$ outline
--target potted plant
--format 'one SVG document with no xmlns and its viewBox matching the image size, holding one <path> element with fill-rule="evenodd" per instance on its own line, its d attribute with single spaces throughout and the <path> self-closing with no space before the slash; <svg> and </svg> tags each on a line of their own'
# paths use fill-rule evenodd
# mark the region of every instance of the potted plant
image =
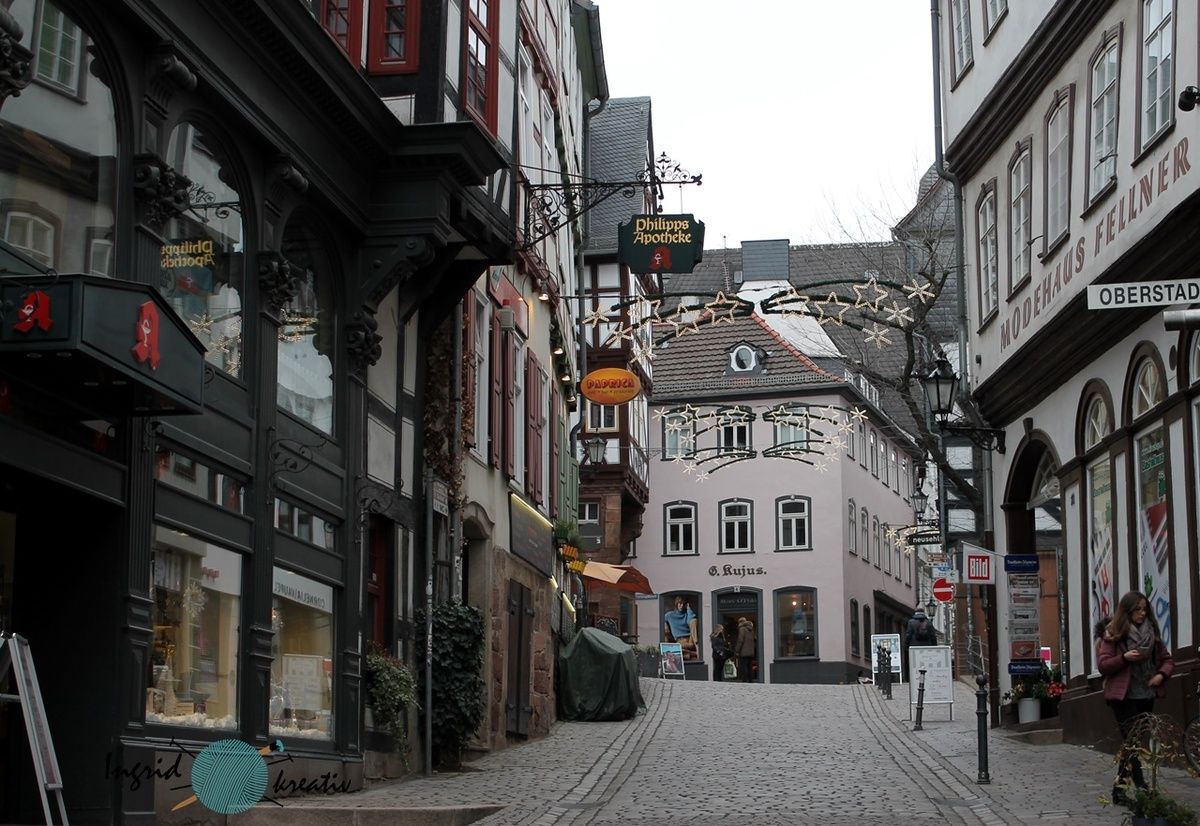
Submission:
<svg viewBox="0 0 1200 826">
<path fill-rule="evenodd" d="M 1147 787 L 1135 790 L 1129 785 L 1115 787 L 1116 803 L 1129 809 L 1122 822 L 1131 826 L 1197 826 L 1200 820 L 1192 808 L 1167 794 L 1159 787 L 1160 765 L 1174 761 L 1179 755 L 1179 747 L 1182 742 L 1182 733 L 1178 725 L 1170 716 L 1161 714 L 1144 714 L 1135 720 L 1129 734 L 1115 758 L 1118 764 L 1134 756 L 1141 764 Z"/>
<path fill-rule="evenodd" d="M 1046 684 L 1047 697 L 1042 701 L 1041 708 L 1043 718 L 1057 717 L 1059 701 L 1066 689 L 1066 685 L 1062 678 L 1061 671 L 1055 670 Z"/>
<path fill-rule="evenodd" d="M 419 707 L 413 673 L 404 663 L 392 656 L 380 646 L 373 644 L 366 657 L 367 690 L 371 701 L 369 708 L 369 723 L 389 731 L 393 736 L 395 745 L 407 771 L 409 750 L 406 733 L 409 710 Z"/>
<path fill-rule="evenodd" d="M 1041 710 L 1042 699 L 1049 697 L 1048 684 L 1039 679 L 1017 678 L 1013 683 L 1011 690 L 1004 695 L 1004 700 L 1017 703 L 1018 723 L 1023 724 L 1041 719 Z"/>
</svg>

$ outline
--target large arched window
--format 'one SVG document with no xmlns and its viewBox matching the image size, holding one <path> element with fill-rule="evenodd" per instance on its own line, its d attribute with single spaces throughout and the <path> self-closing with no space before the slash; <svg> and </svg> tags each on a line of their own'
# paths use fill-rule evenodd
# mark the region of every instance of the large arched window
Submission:
<svg viewBox="0 0 1200 826">
<path fill-rule="evenodd" d="M 1191 349 L 1190 368 L 1190 380 L 1193 385 L 1200 383 L 1200 333 L 1196 333 L 1193 337 Z"/>
<path fill-rule="evenodd" d="M 1133 465 L 1137 534 L 1137 577 L 1134 581 L 1142 585 L 1168 646 L 1172 644 L 1170 603 L 1168 513 L 1169 472 L 1165 428 L 1161 420 L 1151 418 L 1148 414 L 1165 399 L 1165 385 L 1161 370 L 1156 360 L 1147 356 L 1138 363 L 1133 384 L 1130 410 L 1135 428 Z"/>
<path fill-rule="evenodd" d="M 173 129 L 168 145 L 166 163 L 190 180 L 189 208 L 166 222 L 160 258 L 159 290 L 206 348 L 206 361 L 235 377 L 240 375 L 243 361 L 242 334 L 244 228 L 241 198 L 232 184 L 233 177 L 219 147 L 191 123 L 181 123 Z"/>
<path fill-rule="evenodd" d="M 0 236 L 4 243 L 42 266 L 66 273 L 87 273 L 114 276 L 113 263 L 116 161 L 118 137 L 112 94 L 104 79 L 109 73 L 98 69 L 91 38 L 78 24 L 49 1 L 12 3 L 10 12 L 26 35 L 23 44 L 33 52 L 33 81 L 19 96 L 6 99 L 0 119 Z"/>
<path fill-rule="evenodd" d="M 323 238 L 308 220 L 292 219 L 285 232 L 281 252 L 297 276 L 297 293 L 283 310 L 278 336 L 278 403 L 280 408 L 324 432 L 332 434 L 334 423 L 334 384 L 333 379 L 336 325 L 330 256 Z"/>
<path fill-rule="evenodd" d="M 1090 400 L 1086 409 L 1084 427 L 1084 450 L 1087 451 L 1101 443 L 1111 433 L 1111 423 L 1107 404 L 1101 395 L 1095 394 Z"/>
</svg>

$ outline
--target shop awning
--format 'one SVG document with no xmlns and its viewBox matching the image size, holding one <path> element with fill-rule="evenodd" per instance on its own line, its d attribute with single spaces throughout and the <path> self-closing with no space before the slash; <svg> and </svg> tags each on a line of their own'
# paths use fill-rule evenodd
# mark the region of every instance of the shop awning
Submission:
<svg viewBox="0 0 1200 826">
<path fill-rule="evenodd" d="M 636 593 L 654 593 L 653 589 L 645 575 L 634 567 L 630 565 L 615 565 L 606 563 L 587 561 L 584 566 L 582 576 L 608 587 Z"/>
</svg>

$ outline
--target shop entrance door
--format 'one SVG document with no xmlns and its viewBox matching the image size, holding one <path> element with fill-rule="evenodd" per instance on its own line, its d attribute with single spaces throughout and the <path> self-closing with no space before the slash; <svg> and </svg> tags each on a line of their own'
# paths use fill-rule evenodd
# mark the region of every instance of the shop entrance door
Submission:
<svg viewBox="0 0 1200 826">
<path fill-rule="evenodd" d="M 125 601 L 128 559 L 120 552 L 123 509 L 0 463 L 0 620 L 5 630 L 28 639 L 44 700 L 47 721 L 59 760 L 69 818 L 74 822 L 112 822 L 112 780 L 105 777 L 106 754 L 130 703 L 121 703 L 121 691 L 134 691 L 113 665 L 121 660 L 117 655 L 118 628 Z M 0 823 L 42 823 L 41 802 L 19 704 L 0 704 Z"/>
<path fill-rule="evenodd" d="M 757 589 L 736 589 L 714 592 L 715 613 L 714 622 L 725 626 L 727 638 L 732 646 L 736 644 L 739 627 L 739 620 L 746 619 L 753 623 L 753 630 L 755 641 L 755 652 L 751 665 L 750 682 L 765 681 L 761 660 L 763 630 L 761 620 L 761 594 Z M 744 679 L 743 674 L 739 673 L 739 680 Z M 737 668 L 743 669 L 740 661 Z"/>
</svg>

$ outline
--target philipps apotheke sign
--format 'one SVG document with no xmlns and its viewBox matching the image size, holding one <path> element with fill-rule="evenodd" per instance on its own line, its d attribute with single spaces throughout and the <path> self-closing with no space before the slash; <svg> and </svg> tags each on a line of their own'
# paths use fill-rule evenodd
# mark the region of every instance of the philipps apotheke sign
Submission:
<svg viewBox="0 0 1200 826">
<path fill-rule="evenodd" d="M 600 368 L 589 373 L 580 381 L 580 391 L 584 397 L 596 404 L 613 405 L 625 403 L 636 397 L 641 391 L 640 379 L 631 371 L 620 368 Z"/>
<path fill-rule="evenodd" d="M 636 273 L 690 273 L 703 258 L 704 224 L 689 214 L 673 215 L 636 215 L 628 222 L 618 226 L 619 261 Z"/>
</svg>

